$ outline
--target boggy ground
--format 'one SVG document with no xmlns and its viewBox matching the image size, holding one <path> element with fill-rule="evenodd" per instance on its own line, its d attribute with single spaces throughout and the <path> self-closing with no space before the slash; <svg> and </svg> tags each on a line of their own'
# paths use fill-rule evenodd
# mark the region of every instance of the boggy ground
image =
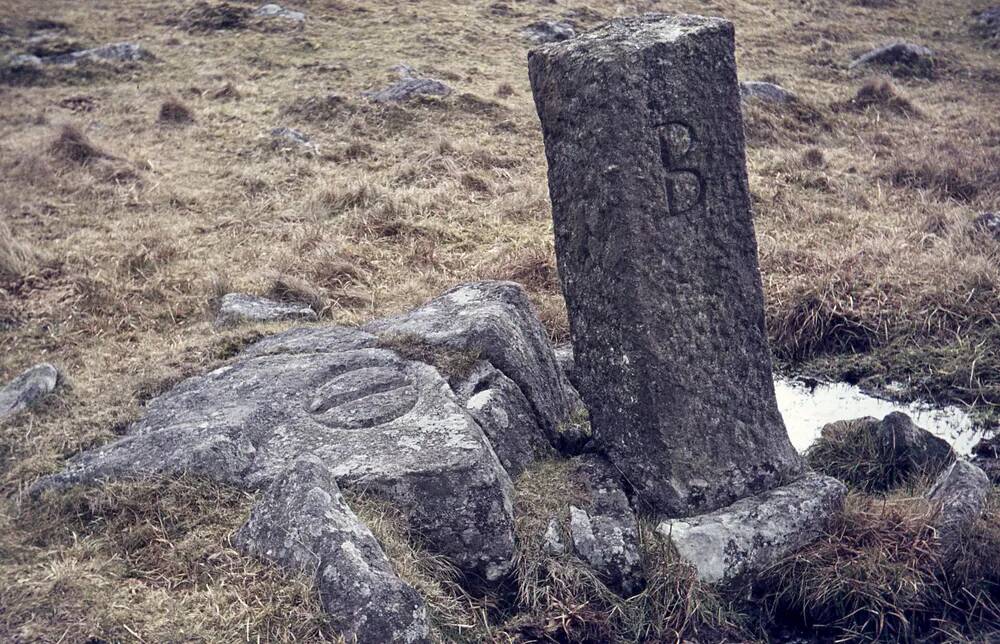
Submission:
<svg viewBox="0 0 1000 644">
<path fill-rule="evenodd" d="M 999 51 L 969 30 L 969 16 L 988 2 L 920 1 L 492 2 L 326 0 L 293 4 L 308 15 L 303 29 L 249 21 L 232 29 L 203 30 L 182 18 L 193 2 L 101 2 L 0 0 L 1 46 L 20 53 L 32 19 L 57 21 L 66 39 L 88 47 L 126 39 L 146 46 L 157 58 L 112 72 L 84 67 L 31 79 L 1 74 L 0 148 L 0 382 L 42 359 L 61 365 L 71 382 L 40 411 L 0 427 L 0 638 L 17 641 L 309 639 L 321 637 L 322 616 L 307 587 L 237 553 L 227 543 L 251 499 L 191 481 L 111 488 L 28 510 L 22 490 L 71 454 L 116 436 L 147 400 L 181 378 L 206 369 L 278 325 L 215 331 L 210 306 L 219 294 L 233 289 L 307 300 L 329 321 L 354 323 L 413 306 L 455 283 L 478 277 L 513 279 L 528 287 L 554 339 L 565 339 L 566 325 L 554 264 L 541 139 L 527 81 L 523 26 L 537 19 L 570 17 L 583 29 L 618 14 L 657 10 L 723 15 L 735 21 L 742 78 L 777 80 L 801 98 L 794 106 L 747 106 L 748 161 L 773 349 L 781 364 L 876 385 L 892 380 L 908 384 L 908 394 L 968 403 L 987 417 L 1000 399 L 999 244 L 969 225 L 977 214 L 1000 206 Z M 604 606 L 622 636 L 715 639 L 761 636 L 753 621 L 666 564 L 660 598 L 630 609 Z M 511 628 L 496 628 L 496 606 L 458 596 L 437 563 L 412 550 L 387 519 L 380 535 L 445 617 L 478 628 L 448 630 L 480 638 L 543 637 L 601 613 L 598 599 L 579 606 L 552 592 L 541 617 Z M 898 37 L 926 44 L 940 54 L 933 79 L 881 79 L 845 66 L 855 53 Z M 874 569 L 898 574 L 886 586 L 924 589 L 890 605 L 902 624 L 933 622 L 925 631 L 955 635 L 964 629 L 927 608 L 948 598 L 928 590 L 938 579 L 902 575 L 928 566 L 895 561 L 890 548 Z M 451 97 L 375 107 L 359 94 L 391 83 L 401 62 L 454 87 Z M 859 495 L 841 531 L 865 546 L 864 530 L 923 538 L 912 507 L 898 519 Z M 861 591 L 844 604 L 825 604 L 803 591 L 779 593 L 769 606 L 826 623 L 828 605 L 887 613 Z M 267 133 L 279 125 L 299 128 L 318 145 L 317 151 L 275 151 Z M 874 631 L 842 624 L 841 635 L 892 637 L 902 631 Z M 643 630 L 642 615 L 663 615 L 666 606 L 677 619 L 659 620 L 662 631 Z M 530 497 L 546 478 L 527 476 L 518 488 Z M 375 508 L 368 519 L 391 517 L 391 510 Z M 815 566 L 826 579 L 838 571 Z"/>
</svg>

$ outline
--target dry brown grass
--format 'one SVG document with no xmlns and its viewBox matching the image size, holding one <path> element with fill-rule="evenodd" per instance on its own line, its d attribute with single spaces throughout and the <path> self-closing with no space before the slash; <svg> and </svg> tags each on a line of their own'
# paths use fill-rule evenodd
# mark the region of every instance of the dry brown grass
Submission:
<svg viewBox="0 0 1000 644">
<path fill-rule="evenodd" d="M 75 386 L 41 413 L 0 428 L 0 491 L 12 495 L 80 449 L 111 439 L 154 393 L 233 354 L 245 341 L 283 325 L 216 332 L 207 309 L 220 279 L 228 290 L 267 293 L 278 274 L 306 281 L 326 297 L 325 320 L 352 324 L 414 306 L 460 281 L 487 275 L 523 279 L 553 338 L 567 338 L 565 311 L 555 282 L 543 148 L 525 71 L 526 44 L 517 33 L 524 24 L 569 13 L 585 27 L 616 13 L 655 9 L 723 14 L 736 21 L 740 72 L 744 78 L 774 77 L 803 98 L 792 108 L 747 107 L 748 159 L 772 342 L 778 358 L 829 374 L 904 381 L 914 392 L 989 407 L 1000 400 L 1000 333 L 996 330 L 1000 245 L 971 233 L 966 223 L 979 211 L 997 208 L 992 156 L 1000 139 L 995 113 L 999 51 L 982 46 L 964 27 L 968 8 L 946 0 L 867 7 L 850 3 L 764 3 L 748 0 L 603 3 L 568 0 L 555 4 L 508 2 L 509 11 L 490 11 L 492 2 L 313 0 L 302 31 L 185 28 L 176 21 L 196 3 L 143 0 L 98 4 L 69 1 L 0 0 L 0 21 L 12 16 L 59 21 L 88 43 L 136 40 L 153 51 L 159 61 L 118 71 L 83 68 L 33 79 L 3 75 L 0 135 L 0 214 L 19 246 L 45 255 L 42 264 L 21 269 L 17 289 L 0 283 L 0 382 L 43 358 L 64 366 Z M 843 65 L 854 52 L 894 38 L 927 42 L 946 59 L 934 82 L 898 81 L 897 91 L 921 110 L 919 120 L 876 106 L 863 110 L 834 109 L 856 96 L 859 81 Z M 397 63 L 406 63 L 456 88 L 447 99 L 376 108 L 359 95 L 393 82 Z M 0 556 L 0 577 L 37 590 L 70 549 L 25 549 L 19 564 Z M 110 563 L 124 552 L 111 542 L 87 565 L 86 578 L 96 611 L 115 604 L 121 580 Z M 278 155 L 258 143 L 273 127 L 298 127 L 319 145 L 319 155 Z M 137 588 L 131 599 L 150 620 L 184 611 L 183 599 Z M 154 127 L 163 96 L 179 96 L 198 118 L 187 128 Z M 207 619 L 201 632 L 208 640 L 233 639 L 227 625 Z M 23 541 L 23 526 L 8 521 L 0 527 L 4 540 Z M 109 629 L 130 623 L 124 611 L 104 614 Z M 64 122 L 75 123 L 76 132 L 51 149 Z M 0 522 L 14 514 L 12 498 L 0 502 Z M 218 544 L 230 528 L 222 521 L 213 529 Z M 810 150 L 821 150 L 823 162 L 802 162 Z M 65 626 L 50 613 L 47 633 Z"/>
</svg>

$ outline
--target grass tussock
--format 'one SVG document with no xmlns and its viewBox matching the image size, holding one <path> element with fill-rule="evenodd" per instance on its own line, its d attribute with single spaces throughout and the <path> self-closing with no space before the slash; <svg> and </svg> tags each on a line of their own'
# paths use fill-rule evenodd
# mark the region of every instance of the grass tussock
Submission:
<svg viewBox="0 0 1000 644">
<path fill-rule="evenodd" d="M 174 98 L 169 98 L 161 104 L 158 115 L 158 122 L 165 124 L 182 125 L 190 124 L 195 121 L 194 114 L 190 108 L 178 99 Z"/>
<path fill-rule="evenodd" d="M 913 105 L 899 90 L 889 77 L 878 77 L 867 80 L 858 90 L 853 98 L 845 104 L 846 108 L 862 111 L 870 108 L 891 113 L 916 116 L 921 114 Z"/>
<path fill-rule="evenodd" d="M 110 154 L 93 144 L 85 134 L 77 127 L 67 123 L 60 130 L 58 134 L 52 141 L 49 146 L 50 153 L 57 158 L 68 162 L 81 165 L 90 163 L 97 160 L 113 158 Z"/>
<path fill-rule="evenodd" d="M 37 268 L 39 259 L 35 250 L 27 244 L 16 239 L 9 225 L 0 219 L 0 282 L 16 282 Z"/>
<path fill-rule="evenodd" d="M 854 494 L 848 496 L 844 512 L 833 519 L 826 536 L 770 569 L 759 582 L 757 591 L 776 619 L 798 622 L 838 641 L 987 641 L 980 638 L 996 629 L 1000 596 L 1000 575 L 985 549 L 1000 547 L 995 504 L 970 530 L 965 539 L 967 546 L 956 562 L 946 565 L 941 559 L 934 531 L 928 526 L 932 509 L 920 498 L 893 498 L 885 501 Z"/>
<path fill-rule="evenodd" d="M 418 336 L 403 334 L 386 334 L 379 337 L 377 347 L 392 350 L 405 359 L 426 363 L 435 367 L 449 380 L 460 381 L 467 377 L 480 358 L 479 350 L 458 349 L 431 345 Z"/>
<path fill-rule="evenodd" d="M 937 460 L 929 460 L 925 463 L 915 463 L 905 449 L 897 452 L 893 442 L 877 437 L 875 429 L 880 422 L 872 417 L 837 422 L 825 427 L 821 436 L 807 450 L 806 457 L 811 467 L 816 471 L 841 480 L 851 488 L 870 493 L 881 492 L 931 479 L 948 463 Z"/>
<path fill-rule="evenodd" d="M 181 634 L 188 640 L 265 641 L 325 641 L 323 612 L 310 580 L 285 575 L 274 567 L 239 554 L 232 546 L 228 537 L 245 519 L 253 498 L 242 492 L 193 479 L 115 484 L 48 495 L 21 508 L 11 523 L 18 529 L 16 541 L 6 529 L 0 544 L 7 560 L 6 571 L 19 581 L 0 585 L 0 636 L 6 641 L 172 640 Z M 47 563 L 33 563 L 32 553 L 49 552 Z"/>
</svg>

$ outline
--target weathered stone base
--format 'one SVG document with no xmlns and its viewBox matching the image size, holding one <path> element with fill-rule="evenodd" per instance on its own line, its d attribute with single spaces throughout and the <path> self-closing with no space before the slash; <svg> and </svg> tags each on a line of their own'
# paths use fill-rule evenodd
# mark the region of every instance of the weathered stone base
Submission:
<svg viewBox="0 0 1000 644">
<path fill-rule="evenodd" d="M 664 520 L 656 531 L 671 542 L 681 557 L 695 566 L 700 580 L 711 582 L 731 580 L 742 575 L 762 570 L 782 557 L 808 544 L 820 536 L 829 518 L 841 509 L 847 488 L 836 479 L 810 472 L 798 481 L 740 501 L 711 513 L 684 518 Z"/>
</svg>

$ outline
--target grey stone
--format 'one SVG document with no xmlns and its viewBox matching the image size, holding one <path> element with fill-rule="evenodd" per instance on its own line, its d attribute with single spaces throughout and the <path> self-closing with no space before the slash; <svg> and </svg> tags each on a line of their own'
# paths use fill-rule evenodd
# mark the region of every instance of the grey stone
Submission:
<svg viewBox="0 0 1000 644">
<path fill-rule="evenodd" d="M 781 86 L 773 83 L 760 81 L 745 81 L 740 83 L 740 89 L 741 95 L 744 100 L 759 100 L 772 103 L 787 103 L 796 100 L 796 95 Z"/>
<path fill-rule="evenodd" d="M 569 531 L 574 552 L 597 572 L 609 587 L 627 596 L 633 595 L 643 589 L 644 581 L 637 520 L 618 479 L 607 464 L 595 457 L 581 457 L 574 476 L 584 484 L 589 501 L 582 507 L 570 506 Z"/>
<path fill-rule="evenodd" d="M 937 474 L 956 457 L 948 442 L 915 425 L 909 416 L 900 412 L 892 412 L 880 421 L 870 426 L 872 435 L 879 446 L 880 452 L 893 459 L 898 470 L 905 473 Z"/>
<path fill-rule="evenodd" d="M 314 153 L 318 150 L 318 146 L 310 140 L 308 136 L 296 129 L 282 126 L 282 127 L 275 128 L 270 131 L 271 143 L 272 148 L 281 150 L 296 149 L 309 153 Z"/>
<path fill-rule="evenodd" d="M 545 430 L 519 387 L 487 361 L 479 361 L 465 380 L 453 387 L 459 399 L 483 430 L 493 447 L 501 463 L 512 478 L 516 478 L 532 462 L 539 458 L 551 457 L 555 455 Z"/>
<path fill-rule="evenodd" d="M 982 513 L 991 485 L 990 479 L 982 469 L 965 460 L 956 460 L 953 464 L 941 473 L 927 494 L 927 498 L 935 507 L 936 512 L 931 524 L 937 532 L 942 549 L 947 556 L 954 553 L 961 544 L 963 532 L 977 520 Z"/>
<path fill-rule="evenodd" d="M 461 285 L 428 302 L 414 311 L 370 323 L 364 330 L 379 335 L 416 337 L 429 345 L 462 351 L 475 351 L 519 387 L 551 440 L 555 443 L 560 424 L 570 416 L 575 408 L 569 384 L 559 368 L 545 331 L 523 289 L 513 282 L 484 281 Z"/>
<path fill-rule="evenodd" d="M 980 214 L 973 220 L 972 224 L 975 229 L 989 236 L 1000 242 L 1000 213 L 985 212 Z"/>
<path fill-rule="evenodd" d="M 37 406 L 43 398 L 54 391 L 59 383 L 60 377 L 59 371 L 52 365 L 47 363 L 41 363 L 22 372 L 0 390 L 0 422 L 30 408 Z"/>
<path fill-rule="evenodd" d="M 245 552 L 312 576 L 324 607 L 330 615 L 332 629 L 348 641 L 408 643 L 428 641 L 428 623 L 424 601 L 415 590 L 397 577 L 386 556 L 370 531 L 348 507 L 329 469 L 315 456 L 298 459 L 278 476 L 253 508 L 249 520 L 236 534 L 236 542 Z"/>
<path fill-rule="evenodd" d="M 628 477 L 640 498 L 652 511 L 677 516 L 715 509 L 793 478 L 804 466 L 788 439 L 775 399 L 746 169 L 732 23 L 722 19 L 649 14 L 617 20 L 569 41 L 543 46 L 529 54 L 529 73 L 545 142 L 560 277 L 569 313 L 580 393 L 590 412 L 595 442 Z"/>
<path fill-rule="evenodd" d="M 307 305 L 303 304 L 278 302 L 266 298 L 236 293 L 230 293 L 222 297 L 215 323 L 217 327 L 231 326 L 251 322 L 265 322 L 287 320 L 314 320 L 318 319 L 316 312 Z"/>
<path fill-rule="evenodd" d="M 254 10 L 253 15 L 264 18 L 278 18 L 300 23 L 305 21 L 305 14 L 301 12 L 287 9 L 277 4 L 264 4 Z"/>
<path fill-rule="evenodd" d="M 521 32 L 522 36 L 532 42 L 537 44 L 557 42 L 566 40 L 576 37 L 576 32 L 572 24 L 567 22 L 547 20 L 541 20 L 532 23 L 523 28 Z"/>
<path fill-rule="evenodd" d="M 547 555 L 555 557 L 560 556 L 565 554 L 567 549 L 563 542 L 557 518 L 552 518 L 549 522 L 546 531 L 543 536 L 542 546 L 543 550 Z"/>
<path fill-rule="evenodd" d="M 829 518 L 840 511 L 847 488 L 835 479 L 811 472 L 798 481 L 740 501 L 709 514 L 680 519 L 666 520 L 659 524 L 657 532 L 672 543 L 680 556 L 696 568 L 699 579 L 712 583 L 731 579 L 763 570 L 783 557 L 807 545 L 821 536 Z"/>
<path fill-rule="evenodd" d="M 315 353 L 334 353 L 375 347 L 379 339 L 373 335 L 352 327 L 328 326 L 292 328 L 287 331 L 264 338 L 246 348 L 241 355 L 245 357 L 255 357 L 267 355 Z"/>
<path fill-rule="evenodd" d="M 388 103 L 408 101 L 416 97 L 445 97 L 451 94 L 453 89 L 441 81 L 428 78 L 416 78 L 407 76 L 386 88 L 376 91 L 362 93 L 375 103 Z"/>
<path fill-rule="evenodd" d="M 895 42 L 869 51 L 855 59 L 850 64 L 851 69 L 874 66 L 885 68 L 892 74 L 898 76 L 906 76 L 929 77 L 933 75 L 935 63 L 935 56 L 932 50 L 924 46 L 905 42 Z"/>
<path fill-rule="evenodd" d="M 299 330 L 268 339 L 263 349 L 253 347 L 226 367 L 187 380 L 148 404 L 145 415 L 132 425 L 126 437 L 74 457 L 61 472 L 41 481 L 34 492 L 113 479 L 191 472 L 249 489 L 265 487 L 299 457 L 313 454 L 328 464 L 340 487 L 362 489 L 401 506 L 429 549 L 445 556 L 471 577 L 494 581 L 511 569 L 513 552 L 512 484 L 478 425 L 459 404 L 444 378 L 430 365 L 404 360 L 391 351 L 369 348 L 337 350 L 337 346 L 365 345 L 367 337 L 332 328 L 328 339 Z M 309 341 L 315 342 L 316 352 L 306 352 Z"/>
<path fill-rule="evenodd" d="M 105 45 L 95 48 L 77 51 L 59 55 L 46 57 L 41 60 L 46 63 L 63 64 L 73 64 L 84 61 L 117 62 L 138 62 L 152 60 L 153 56 L 150 52 L 140 45 L 129 42 L 120 42 Z"/>
<path fill-rule="evenodd" d="M 572 345 L 567 344 L 554 347 L 554 354 L 558 365 L 564 374 L 571 383 L 575 385 L 574 377 L 575 361 Z"/>
</svg>

